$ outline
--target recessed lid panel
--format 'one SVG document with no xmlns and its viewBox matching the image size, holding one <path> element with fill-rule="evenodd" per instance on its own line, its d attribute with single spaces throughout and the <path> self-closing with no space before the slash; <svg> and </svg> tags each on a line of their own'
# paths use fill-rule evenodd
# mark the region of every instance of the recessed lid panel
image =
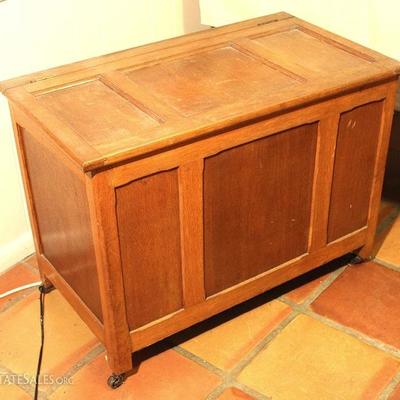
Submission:
<svg viewBox="0 0 400 400">
<path fill-rule="evenodd" d="M 271 97 L 271 92 L 281 90 L 291 85 L 297 84 L 296 80 L 284 74 L 281 70 L 270 68 L 267 60 L 263 60 L 245 53 L 234 47 L 226 46 L 175 60 L 135 70 L 128 73 L 129 78 L 153 93 L 157 97 L 161 98 L 183 116 L 188 117 L 215 109 L 229 109 L 230 113 L 234 112 L 234 104 L 240 109 L 249 104 Z"/>
<path fill-rule="evenodd" d="M 284 13 L 277 14 L 140 47 L 3 82 L 0 87 L 23 114 L 20 119 L 31 119 L 65 151 L 84 170 L 92 170 L 198 139 L 204 135 L 218 134 L 221 130 L 309 103 L 357 90 L 364 86 L 396 79 L 400 72 L 399 63 L 373 51 Z"/>
<path fill-rule="evenodd" d="M 327 75 L 338 71 L 349 70 L 363 66 L 370 66 L 374 60 L 366 55 L 340 45 L 331 40 L 328 40 L 315 32 L 307 32 L 299 27 L 294 29 L 284 31 L 255 38 L 252 40 L 274 53 L 284 55 L 287 60 L 293 64 L 301 66 L 320 75 Z"/>
<path fill-rule="evenodd" d="M 139 107 L 123 97 L 100 81 L 97 80 L 59 89 L 39 95 L 37 99 L 77 132 L 82 137 L 93 146 L 100 147 L 114 141 L 130 138 L 140 141 L 141 134 L 147 129 L 158 126 L 159 122 L 143 111 Z"/>
</svg>

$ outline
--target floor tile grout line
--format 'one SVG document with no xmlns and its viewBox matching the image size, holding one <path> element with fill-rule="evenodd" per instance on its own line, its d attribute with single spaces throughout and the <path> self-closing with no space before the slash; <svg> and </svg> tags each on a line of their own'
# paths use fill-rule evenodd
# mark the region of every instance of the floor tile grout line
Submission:
<svg viewBox="0 0 400 400">
<path fill-rule="evenodd" d="M 252 397 L 256 400 L 272 400 L 272 398 L 265 395 L 248 386 L 234 380 L 232 383 L 231 387 L 234 387 L 239 389 Z"/>
<path fill-rule="evenodd" d="M 375 257 L 372 261 L 373 261 L 378 264 L 389 269 L 393 270 L 397 272 L 400 272 L 400 265 L 397 265 L 383 260 L 379 258 Z"/>
<path fill-rule="evenodd" d="M 236 381 L 230 377 L 226 379 L 211 392 L 207 396 L 205 400 L 217 400 L 221 395 L 224 391 L 230 388 L 236 388 L 248 395 L 255 400 L 272 400 L 271 398 L 260 393 L 248 386 L 243 384 Z"/>
<path fill-rule="evenodd" d="M 285 299 L 280 300 L 285 304 L 290 306 L 298 312 L 321 322 L 330 327 L 345 333 L 361 341 L 366 344 L 371 346 L 388 354 L 397 359 L 400 359 L 400 350 L 392 346 L 371 337 L 355 329 L 348 327 L 328 318 L 317 313 L 308 308 L 300 306 L 292 302 Z"/>
<path fill-rule="evenodd" d="M 206 396 L 205 400 L 214 400 L 218 399 L 225 390 L 230 387 L 229 384 L 229 382 L 224 380 L 223 382 L 216 387 Z"/>
<path fill-rule="evenodd" d="M 61 377 L 68 378 L 73 378 L 77 372 L 78 372 L 87 365 L 91 362 L 105 350 L 103 344 L 99 343 L 81 358 L 68 370 Z M 50 388 L 46 390 L 46 396 L 50 396 L 61 386 L 55 383 Z"/>
<path fill-rule="evenodd" d="M 233 386 L 244 389 L 242 390 L 255 398 L 255 400 L 268 400 L 269 398 L 253 389 L 237 381 L 236 379 L 239 374 L 278 334 L 298 315 L 297 311 L 292 310 L 288 316 L 282 321 L 254 347 L 248 352 L 242 358 L 231 370 L 225 371 L 180 346 L 175 346 L 173 349 L 186 358 L 204 367 L 211 372 L 223 378 L 223 382 L 212 391 L 207 398 L 207 400 L 212 400 L 216 399 L 217 394 L 221 394 L 220 391 L 229 387 Z"/>
<path fill-rule="evenodd" d="M 347 264 L 343 266 L 328 274 L 329 276 L 314 289 L 300 304 L 303 305 L 307 305 L 307 306 L 313 302 L 341 275 L 350 264 Z M 291 301 L 287 298 L 286 293 L 276 299 L 278 300 L 282 298 Z M 312 281 L 305 283 L 306 284 L 312 282 Z M 292 304 L 298 304 L 297 302 Z"/>
<path fill-rule="evenodd" d="M 394 348 L 351 328 L 338 323 L 314 312 L 308 308 L 312 302 L 322 294 L 344 271 L 348 265 L 346 265 L 335 271 L 313 291 L 311 292 L 301 304 L 297 304 L 283 297 L 276 300 L 280 300 L 285 304 L 290 306 L 293 310 L 291 314 L 294 314 L 291 320 L 301 313 L 318 320 L 333 328 L 340 330 L 376 348 L 397 358 L 400 358 L 400 350 Z M 237 369 L 237 365 L 232 371 L 223 371 L 197 356 L 177 346 L 178 352 L 193 361 L 195 361 L 193 357 L 198 358 L 197 362 L 218 375 L 225 378 L 224 383 L 219 385 L 228 388 L 232 386 L 254 392 L 253 396 L 257 394 L 260 399 L 267 399 L 267 397 L 240 383 L 235 380 L 234 376 L 238 375 L 259 352 L 283 330 L 290 321 L 282 327 L 280 326 L 285 323 L 282 321 L 274 330 L 261 341 L 265 343 L 235 375 L 231 373 Z M 82 368 L 89 363 L 105 349 L 99 344 L 62 376 L 72 377 Z M 400 371 L 388 385 L 381 395 L 380 400 L 386 400 L 396 386 L 400 381 Z M 377 258 L 371 260 L 398 273 L 400 267 Z M 11 302 L 10 306 L 0 311 L 4 312 L 35 291 L 32 290 L 25 295 L 20 295 Z M 33 391 L 32 385 L 23 385 L 17 384 L 22 390 L 31 395 Z M 50 395 L 56 391 L 59 385 L 45 392 L 41 391 L 42 396 Z M 37 269 L 23 260 L 21 263 L 34 271 Z M 269 341 L 265 342 L 267 338 L 276 331 L 280 331 L 274 334 Z M 238 365 L 253 352 L 251 350 L 241 361 Z M 0 374 L 2 369 L 7 371 L 12 374 L 14 373 L 0 366 Z M 88 355 L 94 351 L 95 354 L 87 359 Z M 181 353 L 182 349 L 186 354 Z"/>
<path fill-rule="evenodd" d="M 309 296 L 301 303 L 304 307 L 308 306 L 313 302 L 328 288 L 332 285 L 341 274 L 345 271 L 348 266 L 348 264 L 331 273 L 316 289 L 311 292 Z"/>
<path fill-rule="evenodd" d="M 281 333 L 284 328 L 288 325 L 297 317 L 298 313 L 297 311 L 292 309 L 289 315 L 274 329 L 266 336 L 241 359 L 236 365 L 236 366 L 229 371 L 230 376 L 231 376 L 235 379 L 246 366 L 250 364 L 255 357 L 263 350 L 264 350 L 273 339 Z"/>
<path fill-rule="evenodd" d="M 0 309 L 0 314 L 1 314 L 7 311 L 11 308 L 16 305 L 20 302 L 25 299 L 32 294 L 38 289 L 36 288 L 32 288 L 24 290 L 23 294 L 20 294 L 8 301 L 4 307 Z M 39 291 L 38 293 L 38 298 L 39 296 Z"/>
<path fill-rule="evenodd" d="M 265 396 L 251 388 L 245 385 L 238 382 L 231 376 L 230 371 L 226 371 L 219 368 L 210 363 L 209 362 L 179 346 L 175 346 L 174 350 L 184 357 L 196 363 L 222 378 L 222 383 L 212 390 L 213 391 L 207 395 L 206 400 L 214 400 L 218 398 L 225 390 L 231 387 L 236 387 L 253 397 L 254 397 L 254 400 L 271 400 Z"/>
<path fill-rule="evenodd" d="M 379 397 L 378 400 L 387 400 L 391 397 L 390 396 L 395 390 L 400 383 L 400 370 L 399 370 L 382 392 Z"/>
<path fill-rule="evenodd" d="M 193 353 L 185 349 L 178 345 L 173 348 L 177 353 L 190 360 L 195 362 L 201 366 L 202 366 L 211 372 L 219 376 L 219 377 L 226 378 L 228 372 L 223 370 Z"/>
<path fill-rule="evenodd" d="M 230 371 L 224 371 L 190 352 L 178 346 L 176 347 L 182 355 L 198 363 L 213 372 L 224 378 L 224 382 L 215 389 L 206 400 L 214 400 L 221 394 L 223 390 L 232 386 L 246 386 L 235 380 L 240 373 L 257 355 L 260 352 L 299 314 L 304 314 L 329 326 L 350 335 L 363 342 L 396 358 L 400 358 L 400 351 L 390 346 L 353 329 L 340 324 L 316 313 L 309 309 L 310 304 L 318 297 L 345 271 L 349 264 L 348 264 L 335 271 L 310 294 L 301 304 L 297 304 L 287 299 L 282 296 L 275 300 L 280 300 L 285 304 L 292 308 L 291 314 L 244 356 L 238 364 Z M 251 388 L 248 389 L 259 395 L 263 399 L 268 398 Z"/>
<path fill-rule="evenodd" d="M 64 378 L 71 378 L 81 369 L 88 364 L 105 350 L 102 344 L 98 344 L 69 369 L 69 370 L 61 376 Z M 43 390 L 40 384 L 39 389 L 40 399 L 43 400 L 47 399 L 47 397 L 53 394 L 60 386 L 55 383 L 48 389 Z M 33 396 L 34 392 L 34 384 L 22 384 L 17 381 L 14 385 L 18 387 L 31 396 Z M 0 365 L 0 375 L 11 375 L 20 376 L 21 374 L 16 373 L 13 371 L 2 365 Z M 32 375 L 31 379 L 35 378 Z"/>
<path fill-rule="evenodd" d="M 24 384 L 20 383 L 17 378 L 17 382 L 12 382 L 13 385 L 18 387 L 26 393 L 30 395 L 31 396 L 33 396 L 34 392 L 34 385 L 30 384 Z M 19 374 L 2 365 L 0 365 L 0 376 L 21 376 L 21 374 Z M 45 392 L 44 392 L 40 390 L 41 396 L 45 396 Z M 29 376 L 29 378 L 35 378 L 30 376 Z"/>
<path fill-rule="evenodd" d="M 256 351 L 262 343 L 262 347 L 260 350 L 268 343 L 278 334 L 296 317 L 298 313 L 294 311 L 290 311 L 292 312 L 282 321 L 268 334 L 262 339 L 250 350 L 245 355 L 241 360 L 235 367 L 230 370 L 224 370 L 216 366 L 208 361 L 185 349 L 179 345 L 172 348 L 176 351 L 181 355 L 198 364 L 206 368 L 219 376 L 224 377 L 231 376 L 233 371 L 235 371 L 237 367 L 243 360 L 248 358 L 249 354 L 255 352 L 258 354 L 259 351 Z"/>
</svg>

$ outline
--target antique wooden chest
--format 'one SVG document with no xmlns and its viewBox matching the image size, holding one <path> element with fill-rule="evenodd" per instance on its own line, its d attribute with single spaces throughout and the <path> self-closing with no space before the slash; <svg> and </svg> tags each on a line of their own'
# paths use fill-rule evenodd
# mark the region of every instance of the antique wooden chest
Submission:
<svg viewBox="0 0 400 400">
<path fill-rule="evenodd" d="M 276 14 L 136 48 L 3 82 L 1 88 L 10 101 L 40 270 L 46 285 L 54 284 L 105 345 L 113 378 L 111 386 L 118 386 L 124 373 L 132 368 L 131 353 L 348 252 L 357 252 L 363 259 L 371 255 L 399 70 L 399 63 L 285 13 Z"/>
</svg>

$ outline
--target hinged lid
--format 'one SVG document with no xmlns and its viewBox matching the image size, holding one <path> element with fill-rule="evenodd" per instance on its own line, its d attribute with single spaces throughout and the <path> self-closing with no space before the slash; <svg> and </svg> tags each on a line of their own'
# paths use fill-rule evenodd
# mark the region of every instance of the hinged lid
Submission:
<svg viewBox="0 0 400 400">
<path fill-rule="evenodd" d="M 395 78 L 400 72 L 399 63 L 382 55 L 323 30 L 285 13 L 276 14 L 136 48 L 3 82 L 1 88 L 14 106 L 23 110 L 41 124 L 52 138 L 86 171 L 126 160 L 188 141 L 250 119 L 263 116 L 358 88 L 364 85 Z"/>
</svg>

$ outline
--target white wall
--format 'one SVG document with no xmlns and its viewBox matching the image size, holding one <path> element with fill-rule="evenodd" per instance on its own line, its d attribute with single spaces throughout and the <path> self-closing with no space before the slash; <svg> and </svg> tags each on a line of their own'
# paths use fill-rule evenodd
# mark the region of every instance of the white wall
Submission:
<svg viewBox="0 0 400 400">
<path fill-rule="evenodd" d="M 201 20 L 203 24 L 218 26 L 246 19 L 281 11 L 285 11 L 303 19 L 377 50 L 391 57 L 400 59 L 400 25 L 399 21 L 400 9 L 400 0 L 337 0 L 333 1 L 307 0 L 200 0 Z"/>
<path fill-rule="evenodd" d="M 13 77 L 91 57 L 116 51 L 146 43 L 184 34 L 185 32 L 201 29 L 197 1 L 191 0 L 66 0 L 6 0 L 0 3 L 0 81 Z M 28 219 L 7 104 L 3 96 L 0 96 L 0 168 L 1 174 L 0 213 L 0 272 L 33 252 L 33 244 Z"/>
<path fill-rule="evenodd" d="M 309 0 L 200 0 L 201 20 L 203 24 L 218 26 L 280 11 L 284 11 L 369 47 L 393 58 L 400 60 L 400 0 L 337 0 L 333 1 Z M 400 95 L 399 95 L 396 109 L 400 110 Z"/>
</svg>

